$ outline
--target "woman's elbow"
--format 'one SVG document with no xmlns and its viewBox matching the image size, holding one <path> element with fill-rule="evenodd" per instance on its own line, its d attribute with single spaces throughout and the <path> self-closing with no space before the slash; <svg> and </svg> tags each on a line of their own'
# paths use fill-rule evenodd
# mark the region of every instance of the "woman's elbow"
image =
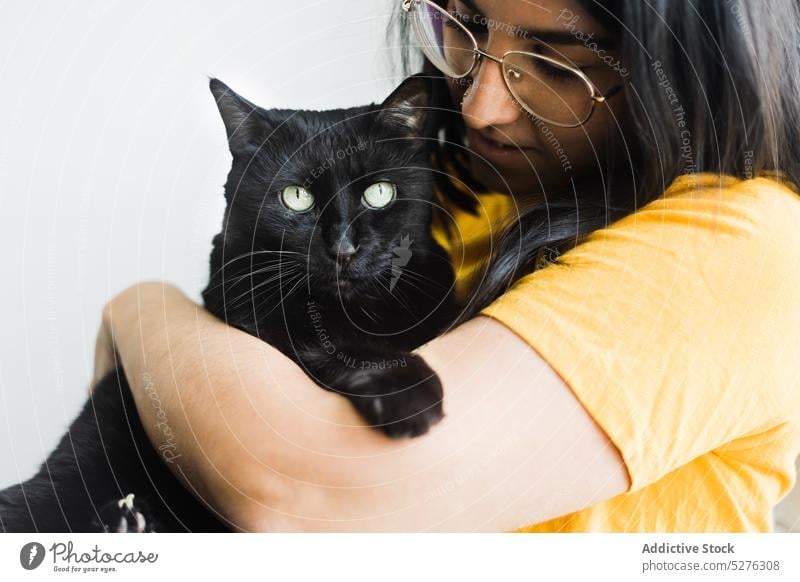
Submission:
<svg viewBox="0 0 800 582">
<path fill-rule="evenodd" d="M 216 487 L 213 496 L 212 509 L 219 513 L 232 530 L 244 532 L 285 532 L 302 531 L 296 513 L 302 503 L 300 488 L 291 485 L 291 480 L 263 467 L 260 463 L 247 463 L 239 459 L 225 465 L 220 472 L 222 478 Z"/>
<path fill-rule="evenodd" d="M 350 404 L 339 395 L 321 390 L 317 387 L 293 386 L 292 402 L 276 401 L 260 422 L 248 422 L 250 429 L 257 431 L 234 439 L 219 457 L 218 470 L 214 472 L 214 496 L 220 511 L 237 530 L 294 532 L 311 531 L 343 531 L 359 511 L 360 504 L 369 494 L 371 483 L 380 482 L 381 453 L 399 444 L 365 425 Z"/>
<path fill-rule="evenodd" d="M 359 496 L 365 492 L 359 487 L 353 487 L 351 479 L 345 478 L 334 459 L 319 463 L 313 469 L 296 467 L 288 473 L 283 473 L 275 466 L 270 467 L 260 463 L 247 463 L 240 459 L 231 463 L 225 470 L 228 479 L 215 496 L 218 501 L 217 509 L 226 519 L 234 530 L 249 532 L 311 532 L 344 531 L 348 529 L 347 524 L 353 521 L 354 513 L 358 513 Z"/>
</svg>

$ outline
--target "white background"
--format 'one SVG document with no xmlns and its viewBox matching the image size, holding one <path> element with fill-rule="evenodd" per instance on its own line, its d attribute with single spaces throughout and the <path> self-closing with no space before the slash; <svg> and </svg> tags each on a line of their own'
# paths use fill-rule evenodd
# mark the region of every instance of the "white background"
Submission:
<svg viewBox="0 0 800 582">
<path fill-rule="evenodd" d="M 400 66 L 386 31 L 390 12 L 399 9 L 399 0 L 244 0 L 208 1 L 18 0 L 0 4 L 0 488 L 30 477 L 57 442 L 85 400 L 92 367 L 94 342 L 104 301 L 139 279 L 164 279 L 175 283 L 197 300 L 206 280 L 211 238 L 219 229 L 223 204 L 222 188 L 230 162 L 223 126 L 208 87 L 208 76 L 215 76 L 257 104 L 267 107 L 332 108 L 381 101 L 400 80 Z"/>
</svg>

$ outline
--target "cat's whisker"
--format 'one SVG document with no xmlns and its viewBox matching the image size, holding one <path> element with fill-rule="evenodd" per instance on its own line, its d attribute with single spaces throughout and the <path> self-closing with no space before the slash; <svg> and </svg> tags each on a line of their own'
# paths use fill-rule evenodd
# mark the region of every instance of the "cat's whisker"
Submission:
<svg viewBox="0 0 800 582">
<path fill-rule="evenodd" d="M 394 296 L 395 299 L 401 300 L 405 302 L 405 305 L 409 305 L 409 298 L 406 292 L 400 287 L 395 286 L 394 288 L 390 290 L 390 294 Z M 410 305 L 409 308 L 410 310 Z"/>
<path fill-rule="evenodd" d="M 289 270 L 300 266 L 295 263 L 283 262 L 277 262 L 276 264 L 268 265 L 249 272 L 236 277 L 232 277 L 224 280 L 221 284 L 228 284 L 232 286 L 237 284 L 240 281 L 249 277 L 253 277 L 267 273 L 271 271 L 282 270 L 288 271 Z"/>
<path fill-rule="evenodd" d="M 238 276 L 229 278 L 224 280 L 222 284 L 226 284 L 230 288 L 234 287 L 242 281 L 249 278 L 255 278 L 265 274 L 278 271 L 287 273 L 292 272 L 300 268 L 300 265 L 293 263 L 279 263 L 281 264 L 267 265 Z"/>
<path fill-rule="evenodd" d="M 421 286 L 411 278 L 406 278 L 403 281 L 403 277 L 400 277 L 395 284 L 394 291 L 398 291 L 401 287 L 401 280 L 402 283 L 411 287 L 423 294 L 432 299 L 438 299 L 434 296 L 429 293 Z"/>
<path fill-rule="evenodd" d="M 258 283 L 232 300 L 229 305 L 232 308 L 238 306 L 241 299 L 249 295 L 255 300 L 255 292 L 260 289 L 276 281 L 280 281 L 283 277 L 294 277 L 298 272 L 299 266 L 295 266 L 295 268 L 288 270 L 283 270 L 277 274 L 272 276 L 265 280 Z"/>
<path fill-rule="evenodd" d="M 374 323 L 378 323 L 378 321 L 371 312 L 368 312 L 362 305 L 360 308 L 361 312 L 365 315 Z"/>
<path fill-rule="evenodd" d="M 285 274 L 286 276 L 282 277 L 277 281 L 277 285 L 266 287 L 253 295 L 253 302 L 262 298 L 266 295 L 269 300 L 273 295 L 280 294 L 285 286 L 292 285 L 297 281 L 302 279 L 303 275 L 303 269 L 297 269 Z"/>
<path fill-rule="evenodd" d="M 312 295 L 311 284 L 311 283 L 313 276 L 311 272 L 307 271 L 305 282 L 306 288 L 306 295 L 310 296 Z"/>
<path fill-rule="evenodd" d="M 242 259 L 252 257 L 258 253 L 258 251 L 252 251 L 245 253 L 241 254 L 228 260 L 215 271 L 212 276 L 217 274 L 231 264 Z"/>
<path fill-rule="evenodd" d="M 309 275 L 304 275 L 298 282 L 298 283 L 293 286 L 283 297 L 285 299 L 292 295 L 300 285 L 303 281 L 306 276 L 308 276 Z"/>
<path fill-rule="evenodd" d="M 387 286 L 381 281 L 379 277 L 372 279 L 386 291 L 388 292 L 390 296 L 398 302 L 409 314 L 414 315 L 414 312 L 403 298 L 399 292 L 396 296 L 394 292 L 398 288 L 395 286 L 394 290 Z"/>
<path fill-rule="evenodd" d="M 257 256 L 265 255 L 290 255 L 308 257 L 308 254 L 293 251 L 271 250 L 261 249 L 263 250 L 256 250 L 241 254 L 228 260 L 211 275 L 212 278 L 228 266 L 233 263 L 240 260 Z M 279 261 L 281 259 L 275 259 Z"/>
<path fill-rule="evenodd" d="M 257 309 L 260 309 L 264 304 L 268 304 L 273 301 L 277 301 L 281 297 L 285 299 L 286 295 L 283 291 L 283 284 L 292 285 L 303 279 L 301 273 L 294 276 L 283 280 L 276 286 L 264 289 L 260 293 L 253 297 L 253 302 L 254 306 L 258 302 Z M 282 300 L 277 302 L 280 304 Z M 267 314 L 271 313 L 271 309 Z"/>
<path fill-rule="evenodd" d="M 272 270 L 277 270 L 282 268 L 287 270 L 295 264 L 286 262 L 288 263 L 278 263 L 274 265 L 268 265 L 246 273 L 237 276 L 233 276 L 226 278 L 215 284 L 207 287 L 206 292 L 212 291 L 220 287 L 224 286 L 227 288 L 231 288 L 239 284 L 242 280 L 262 274 L 263 274 Z"/>
<path fill-rule="evenodd" d="M 305 275 L 300 275 L 297 281 L 288 292 L 282 294 L 282 288 L 279 287 L 277 291 L 270 294 L 261 304 L 267 303 L 271 296 L 277 292 L 281 292 L 281 300 L 276 303 L 277 304 L 264 315 L 265 318 L 272 313 L 277 307 L 282 305 L 285 300 L 289 298 L 289 296 L 293 294 L 297 288 L 305 282 L 307 278 L 310 278 L 310 274 L 306 273 Z"/>
<path fill-rule="evenodd" d="M 414 280 L 424 284 L 433 286 L 443 291 L 449 290 L 449 287 L 441 284 L 432 278 L 424 275 L 414 270 L 410 269 L 404 268 L 401 274 L 400 279 L 407 276 Z"/>
<path fill-rule="evenodd" d="M 406 291 L 401 284 L 403 278 L 402 276 L 395 282 L 395 286 L 390 290 L 391 295 L 396 295 L 405 300 L 409 299 Z M 418 285 L 413 283 L 413 280 L 406 280 L 402 282 L 408 284 L 408 286 L 419 292 L 420 292 L 433 299 L 437 298 L 425 292 L 425 290 Z M 405 270 L 402 274 L 405 275 Z M 405 304 L 408 304 L 407 300 Z"/>
</svg>

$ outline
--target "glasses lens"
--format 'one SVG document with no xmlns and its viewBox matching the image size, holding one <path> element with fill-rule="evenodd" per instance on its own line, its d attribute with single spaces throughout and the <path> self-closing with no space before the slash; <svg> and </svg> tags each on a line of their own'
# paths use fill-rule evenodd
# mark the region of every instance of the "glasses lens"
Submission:
<svg viewBox="0 0 800 582">
<path fill-rule="evenodd" d="M 453 77 L 461 77 L 467 74 L 473 66 L 475 56 L 473 41 L 461 23 L 444 10 L 436 6 L 421 1 L 413 2 L 411 14 L 412 25 L 421 48 L 429 60 L 446 75 Z"/>
<path fill-rule="evenodd" d="M 593 90 L 585 79 L 566 66 L 551 60 L 524 53 L 513 52 L 506 55 L 503 62 L 504 74 L 513 95 L 529 112 L 542 119 L 563 126 L 578 126 L 587 120 L 591 112 Z"/>
</svg>

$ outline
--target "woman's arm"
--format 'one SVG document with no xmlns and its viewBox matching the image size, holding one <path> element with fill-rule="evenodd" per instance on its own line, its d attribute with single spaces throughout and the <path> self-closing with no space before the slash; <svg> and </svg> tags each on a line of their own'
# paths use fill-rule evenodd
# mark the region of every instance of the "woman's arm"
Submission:
<svg viewBox="0 0 800 582">
<path fill-rule="evenodd" d="M 290 359 L 258 339 L 224 324 L 169 285 L 146 283 L 128 289 L 106 305 L 103 325 L 111 332 L 148 434 L 157 446 L 171 436 L 179 455 L 170 466 L 198 495 L 244 530 L 287 531 L 507 531 L 572 512 L 625 492 L 629 478 L 618 452 L 552 369 L 518 336 L 491 318 L 479 317 L 420 349 L 420 353 L 443 380 L 445 418 L 426 435 L 415 439 L 392 440 L 365 425 L 346 399 L 317 387 Z"/>
</svg>

